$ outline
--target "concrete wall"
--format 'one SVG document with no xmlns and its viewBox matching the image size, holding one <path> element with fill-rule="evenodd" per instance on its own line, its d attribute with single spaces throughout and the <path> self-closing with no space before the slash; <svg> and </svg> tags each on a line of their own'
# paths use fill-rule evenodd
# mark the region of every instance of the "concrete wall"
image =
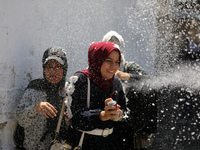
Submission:
<svg viewBox="0 0 200 150">
<path fill-rule="evenodd" d="M 21 97 L 23 90 L 27 85 L 30 80 L 37 78 L 42 77 L 42 73 L 41 60 L 43 52 L 50 46 L 55 45 L 62 47 L 66 50 L 67 54 L 69 67 L 68 72 L 68 79 L 75 71 L 87 68 L 87 52 L 89 47 L 92 42 L 101 41 L 103 36 L 110 30 L 114 30 L 118 32 L 123 36 L 126 43 L 125 56 L 128 61 L 134 61 L 143 67 L 148 73 L 153 74 L 154 50 L 155 37 L 154 20 L 154 0 L 108 0 L 83 0 L 60 0 L 56 1 L 52 0 L 14 0 L 0 0 L 0 145 L 2 149 L 12 149 L 14 145 L 12 138 L 16 123 L 15 120 L 15 109 L 17 104 Z"/>
</svg>

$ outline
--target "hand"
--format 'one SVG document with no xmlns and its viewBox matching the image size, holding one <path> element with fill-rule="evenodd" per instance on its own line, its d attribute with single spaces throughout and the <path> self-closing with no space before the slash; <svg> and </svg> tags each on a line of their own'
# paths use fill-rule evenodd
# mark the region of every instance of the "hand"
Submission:
<svg viewBox="0 0 200 150">
<path fill-rule="evenodd" d="M 130 75 L 131 74 L 127 73 L 117 70 L 116 74 L 115 72 L 116 77 L 117 77 L 122 80 L 129 80 L 130 79 Z"/>
<path fill-rule="evenodd" d="M 46 102 L 38 102 L 35 104 L 35 108 L 37 112 L 42 114 L 47 118 L 51 117 L 52 118 L 56 117 L 56 115 L 57 111 L 54 106 L 53 107 L 50 103 Z"/>
<path fill-rule="evenodd" d="M 107 106 L 108 102 L 112 100 L 112 98 L 109 98 L 105 100 L 105 104 L 104 111 L 101 111 L 100 114 L 100 118 L 102 121 L 106 121 L 111 119 L 114 118 L 119 117 L 119 113 L 122 114 L 123 114 L 122 110 L 118 109 L 121 107 L 120 105 L 117 105 L 117 109 L 118 108 L 117 110 L 115 106 Z"/>
</svg>

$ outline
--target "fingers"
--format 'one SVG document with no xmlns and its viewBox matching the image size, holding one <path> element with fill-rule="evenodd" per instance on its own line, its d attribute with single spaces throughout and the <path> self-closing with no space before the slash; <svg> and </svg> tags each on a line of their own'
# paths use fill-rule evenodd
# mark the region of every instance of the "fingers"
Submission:
<svg viewBox="0 0 200 150">
<path fill-rule="evenodd" d="M 116 77 L 120 78 L 121 76 L 121 71 L 117 70 L 117 72 L 115 74 Z"/>
<path fill-rule="evenodd" d="M 56 117 L 56 115 L 52 110 L 48 108 L 49 109 L 44 109 L 43 113 L 44 112 L 43 116 L 45 113 L 45 117 L 48 116 L 47 118 L 51 117 L 52 118 Z"/>
<path fill-rule="evenodd" d="M 53 107 L 50 103 L 46 102 L 37 102 L 35 106 L 36 111 L 42 114 L 43 115 L 47 118 L 50 118 L 48 117 L 54 118 L 56 115 L 57 111 L 54 106 Z"/>
<path fill-rule="evenodd" d="M 122 107 L 121 106 L 117 104 L 118 109 Z"/>
<path fill-rule="evenodd" d="M 128 73 L 123 72 L 119 71 L 118 71 L 115 73 L 116 77 L 117 77 L 122 80 L 129 80 L 130 78 L 130 74 Z"/>
<path fill-rule="evenodd" d="M 105 101 L 105 106 L 107 106 L 108 102 L 112 100 L 112 98 L 107 98 Z"/>
<path fill-rule="evenodd" d="M 49 103 L 47 103 L 47 106 L 49 107 L 47 107 L 50 113 L 54 116 L 56 116 L 57 111 L 54 106 L 53 106 Z"/>
<path fill-rule="evenodd" d="M 41 110 L 41 114 L 45 116 L 46 118 L 50 118 L 49 117 L 45 111 L 46 110 L 42 111 Z"/>
<path fill-rule="evenodd" d="M 116 106 L 105 106 L 104 110 L 105 112 L 105 116 L 106 114 L 107 118 L 112 119 L 110 118 L 117 117 L 118 116 L 120 111 L 118 110 L 120 109 L 116 109 Z"/>
</svg>

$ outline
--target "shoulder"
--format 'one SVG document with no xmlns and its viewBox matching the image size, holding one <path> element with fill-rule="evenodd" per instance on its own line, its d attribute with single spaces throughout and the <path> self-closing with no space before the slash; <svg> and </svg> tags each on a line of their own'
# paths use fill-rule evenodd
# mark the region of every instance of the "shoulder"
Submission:
<svg viewBox="0 0 200 150">
<path fill-rule="evenodd" d="M 69 78 L 69 83 L 67 89 L 68 96 L 69 95 L 71 95 L 75 92 L 73 91 L 78 91 L 84 89 L 85 89 L 86 84 L 87 80 L 87 76 L 83 73 L 82 72 L 78 72 L 76 73 L 72 76 Z"/>
<path fill-rule="evenodd" d="M 122 83 L 120 79 L 116 77 L 114 77 L 113 86 L 119 88 L 123 87 L 122 86 Z"/>
<path fill-rule="evenodd" d="M 87 78 L 87 75 L 81 72 L 78 72 L 74 74 L 75 75 L 70 77 L 70 81 L 72 82 L 72 80 L 76 80 L 78 82 L 85 82 Z"/>
<path fill-rule="evenodd" d="M 78 72 L 74 74 L 74 76 L 78 76 L 80 78 L 87 78 L 86 74 L 85 74 L 82 72 Z"/>
<path fill-rule="evenodd" d="M 116 83 L 121 84 L 121 80 L 119 78 L 115 77 L 114 78 L 113 83 Z"/>
<path fill-rule="evenodd" d="M 24 91 L 23 96 L 23 98 L 28 99 L 34 99 L 32 98 L 36 99 L 41 98 L 45 98 L 46 96 L 46 95 L 45 91 L 33 89 L 34 88 L 28 88 Z"/>
<path fill-rule="evenodd" d="M 41 90 L 43 89 L 44 81 L 44 79 L 37 79 L 30 81 L 30 82 L 27 87 L 26 89 L 30 89 Z"/>
<path fill-rule="evenodd" d="M 87 77 L 84 73 L 80 72 L 75 73 L 74 75 L 69 78 L 69 84 L 72 85 L 76 86 L 80 86 L 84 85 L 87 81 Z"/>
<path fill-rule="evenodd" d="M 27 98 L 25 99 L 32 97 L 32 96 L 37 97 L 41 95 L 43 96 L 45 95 L 45 91 L 43 90 L 44 88 L 44 80 L 42 79 L 37 79 L 30 81 L 30 82 L 26 88 L 23 94 L 23 98 Z"/>
</svg>

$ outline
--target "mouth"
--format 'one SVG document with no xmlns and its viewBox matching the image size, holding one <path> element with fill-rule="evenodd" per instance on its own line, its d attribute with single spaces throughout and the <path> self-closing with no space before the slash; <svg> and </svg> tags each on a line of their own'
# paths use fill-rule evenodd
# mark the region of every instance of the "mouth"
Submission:
<svg viewBox="0 0 200 150">
<path fill-rule="evenodd" d="M 110 74 L 114 74 L 116 72 L 114 71 L 108 70 L 107 72 Z"/>
<path fill-rule="evenodd" d="M 55 76 L 50 76 L 50 79 L 55 80 L 57 80 L 57 77 Z"/>
</svg>

